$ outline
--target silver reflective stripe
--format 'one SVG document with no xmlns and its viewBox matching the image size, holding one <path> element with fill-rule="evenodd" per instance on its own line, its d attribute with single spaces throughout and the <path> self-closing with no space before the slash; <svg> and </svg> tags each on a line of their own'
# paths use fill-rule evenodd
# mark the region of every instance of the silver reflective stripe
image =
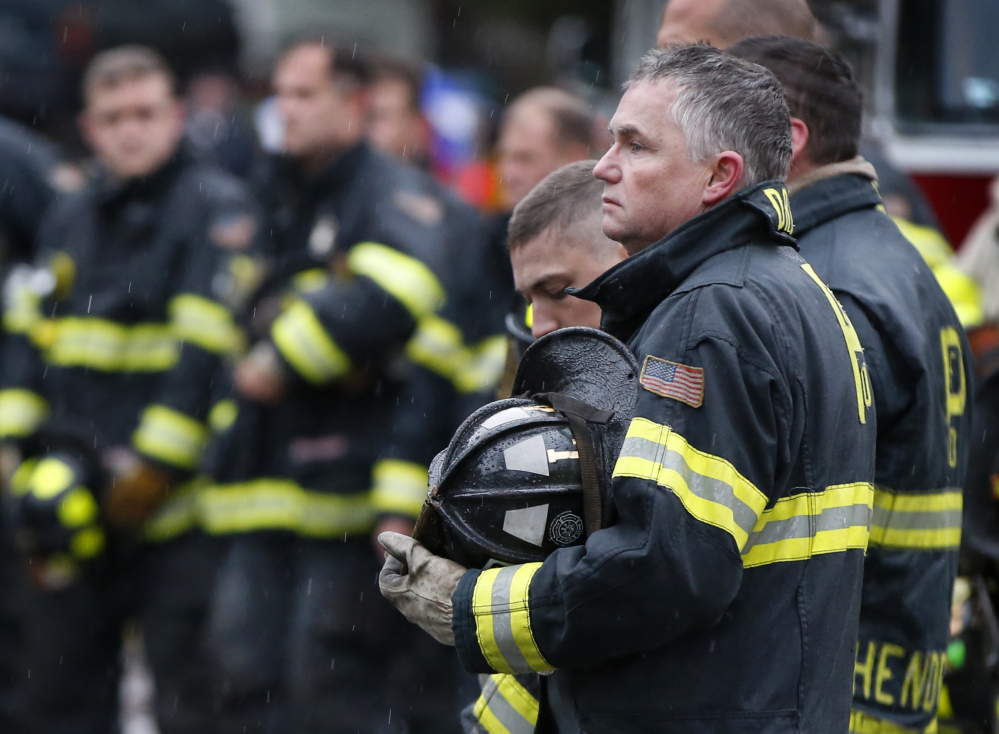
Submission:
<svg viewBox="0 0 999 734">
<path fill-rule="evenodd" d="M 722 505 L 731 510 L 736 524 L 747 534 L 751 533 L 758 519 L 758 514 L 735 495 L 733 488 L 725 482 L 705 476 L 691 469 L 682 455 L 674 450 L 666 449 L 663 445 L 641 437 L 629 437 L 625 439 L 620 457 L 645 459 L 653 463 L 660 462 L 663 468 L 677 472 L 683 478 L 691 492 L 702 499 Z"/>
<path fill-rule="evenodd" d="M 488 708 L 500 723 L 512 734 L 533 734 L 536 724 L 523 717 L 502 694 L 494 677 L 490 677 L 488 683 L 482 687 L 482 695 Z M 512 680 L 507 683 L 520 686 Z"/>
<path fill-rule="evenodd" d="M 960 528 L 962 521 L 962 510 L 922 511 L 907 511 L 891 510 L 875 505 L 872 520 L 872 526 L 886 528 L 897 529 L 940 530 L 952 528 Z"/>
<path fill-rule="evenodd" d="M 513 566 L 503 569 L 499 572 L 494 582 L 491 595 L 493 632 L 497 647 L 512 670 L 523 672 L 534 671 L 520 650 L 515 640 L 512 628 L 512 620 L 510 612 L 510 592 L 513 578 L 521 566 Z"/>
<path fill-rule="evenodd" d="M 813 537 L 819 532 L 839 530 L 859 526 L 868 526 L 870 519 L 870 508 L 865 504 L 856 504 L 851 506 L 827 508 L 817 515 L 797 515 L 786 519 L 769 521 L 758 531 L 751 534 L 743 552 L 745 554 L 756 545 L 770 544 L 789 539 Z"/>
</svg>

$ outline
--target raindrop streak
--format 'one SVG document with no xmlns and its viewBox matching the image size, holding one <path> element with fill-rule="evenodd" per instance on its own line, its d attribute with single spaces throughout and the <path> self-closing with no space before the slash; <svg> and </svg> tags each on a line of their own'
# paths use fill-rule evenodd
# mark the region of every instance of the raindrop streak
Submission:
<svg viewBox="0 0 999 734">
<path fill-rule="evenodd" d="M 92 298 L 92 294 L 90 294 L 88 302 L 87 312 L 88 314 L 91 312 Z"/>
<path fill-rule="evenodd" d="M 307 596 L 311 596 L 312 582 L 312 578 L 310 577 L 308 581 L 307 594 Z"/>
</svg>

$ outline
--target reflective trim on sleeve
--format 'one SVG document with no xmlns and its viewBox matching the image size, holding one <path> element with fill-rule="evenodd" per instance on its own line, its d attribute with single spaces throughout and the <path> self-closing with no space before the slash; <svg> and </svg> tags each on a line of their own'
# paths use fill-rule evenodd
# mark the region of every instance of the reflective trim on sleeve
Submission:
<svg viewBox="0 0 999 734">
<path fill-rule="evenodd" d="M 47 401 L 30 390 L 13 388 L 0 391 L 0 438 L 22 438 L 32 433 L 48 417 L 49 409 Z"/>
<path fill-rule="evenodd" d="M 472 393 L 493 390 L 497 387 L 502 376 L 506 361 L 508 343 L 505 335 L 496 335 L 487 338 L 468 349 L 468 355 L 461 369 L 456 376 L 455 383 L 458 390 L 463 393 Z"/>
<path fill-rule="evenodd" d="M 45 362 L 64 367 L 83 367 L 108 372 L 156 372 L 169 370 L 177 363 L 179 356 L 179 345 L 170 328 L 166 324 L 152 323 L 125 325 L 99 318 L 81 317 L 66 317 L 42 322 L 46 336 L 41 345 Z"/>
<path fill-rule="evenodd" d="M 505 366 L 507 346 L 506 336 L 496 335 L 485 339 L 473 346 L 465 346 L 460 328 L 439 316 L 429 316 L 420 320 L 415 333 L 406 346 L 406 353 L 410 360 L 449 380 L 459 392 L 466 394 L 491 390 L 497 386 Z"/>
<path fill-rule="evenodd" d="M 744 477 L 726 460 L 691 447 L 686 440 L 668 427 L 640 417 L 633 419 L 614 470 L 614 477 L 627 476 L 651 480 L 672 490 L 690 514 L 700 521 L 718 527 L 732 535 L 740 552 L 744 548 L 750 535 L 767 503 L 767 496 Z"/>
<path fill-rule="evenodd" d="M 210 486 L 200 493 L 198 499 L 198 515 L 203 529 L 210 534 L 221 535 L 262 530 L 286 530 L 306 537 L 333 538 L 366 533 L 373 529 L 377 513 L 372 505 L 370 492 L 346 495 L 306 490 L 292 480 L 272 478 L 262 478 L 248 482 Z"/>
<path fill-rule="evenodd" d="M 242 336 L 229 311 L 221 305 L 204 297 L 193 294 L 179 294 L 170 301 L 168 308 L 172 332 L 177 339 L 191 343 L 213 353 L 223 355 L 236 353 L 240 350 L 242 343 Z"/>
<path fill-rule="evenodd" d="M 874 492 L 869 482 L 833 486 L 819 492 L 807 492 L 782 499 L 766 511 L 767 496 L 744 477 L 726 460 L 691 447 L 687 441 L 668 427 L 643 418 L 635 418 L 630 426 L 614 471 L 614 477 L 632 477 L 649 480 L 671 490 L 695 519 L 728 532 L 734 538 L 746 568 L 775 562 L 807 559 L 814 555 L 867 547 Z"/>
<path fill-rule="evenodd" d="M 310 306 L 303 301 L 299 300 L 292 303 L 289 307 L 273 324 L 271 334 L 275 345 L 285 359 L 303 378 L 315 384 L 322 384 L 346 374 L 351 366 L 349 358 L 330 336 Z"/>
<path fill-rule="evenodd" d="M 368 277 L 404 305 L 416 321 L 437 311 L 445 302 L 445 291 L 438 279 L 427 265 L 417 259 L 385 245 L 366 241 L 354 246 L 347 255 L 347 266 L 353 273 Z"/>
<path fill-rule="evenodd" d="M 851 709 L 849 728 L 849 734 L 937 734 L 938 728 L 938 721 L 935 717 L 927 727 L 920 729 L 915 729 L 901 726 L 890 721 L 872 716 L 856 709 Z"/>
<path fill-rule="evenodd" d="M 550 671 L 555 669 L 544 658 L 534 639 L 530 617 L 529 594 L 531 580 L 542 564 L 531 563 L 483 571 L 476 581 L 472 601 L 472 611 L 475 622 L 477 639 L 484 658 L 495 671 L 503 673 L 521 673 Z"/>
<path fill-rule="evenodd" d="M 961 488 L 953 488 L 934 493 L 898 493 L 882 487 L 875 487 L 870 545 L 895 549 L 920 550 L 957 549 L 960 545 L 962 521 L 963 495 Z"/>
<path fill-rule="evenodd" d="M 373 471 L 373 480 L 372 501 L 376 511 L 416 516 L 420 513 L 428 492 L 428 468 L 415 463 L 394 459 L 382 459 L 375 464 Z"/>
<path fill-rule="evenodd" d="M 203 447 L 208 435 L 208 430 L 203 423 L 185 414 L 162 405 L 153 405 L 146 407 L 132 438 L 133 446 L 142 453 L 156 460 L 184 469 L 191 470 L 197 467 Z"/>
<path fill-rule="evenodd" d="M 488 734 L 533 734 L 535 729 L 539 712 L 539 701 L 510 674 L 494 674 L 480 677 L 485 678 L 480 695 L 473 707 L 473 714 Z"/>
<path fill-rule="evenodd" d="M 452 323 L 437 316 L 428 316 L 419 321 L 416 331 L 406 346 L 406 354 L 409 359 L 452 382 L 467 358 L 460 329 Z"/>
<path fill-rule="evenodd" d="M 199 476 L 179 487 L 167 497 L 143 526 L 143 535 L 146 541 L 156 543 L 166 542 L 183 534 L 196 527 L 198 520 L 197 510 L 198 496 L 209 484 L 210 480 L 205 476 Z"/>
<path fill-rule="evenodd" d="M 743 563 L 746 568 L 778 562 L 804 560 L 817 555 L 845 551 L 851 549 L 867 549 L 873 493 L 870 483 L 856 483 L 829 487 L 821 492 L 806 492 L 781 499 L 770 509 L 763 513 L 743 551 Z"/>
</svg>

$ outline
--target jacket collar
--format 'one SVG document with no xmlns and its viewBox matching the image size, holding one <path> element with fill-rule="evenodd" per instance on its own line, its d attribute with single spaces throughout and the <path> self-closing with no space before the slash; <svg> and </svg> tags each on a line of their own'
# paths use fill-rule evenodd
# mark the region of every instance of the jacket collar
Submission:
<svg viewBox="0 0 999 734">
<path fill-rule="evenodd" d="M 364 161 L 374 153 L 366 143 L 361 142 L 343 152 L 317 173 L 312 175 L 307 174 L 296 161 L 288 156 L 279 156 L 277 162 L 278 168 L 283 178 L 290 186 L 300 200 L 313 203 L 336 196 L 351 182 L 355 181 L 356 172 L 361 169 Z"/>
<path fill-rule="evenodd" d="M 101 165 L 94 180 L 94 195 L 99 205 L 113 207 L 117 204 L 132 200 L 141 200 L 150 201 L 156 199 L 172 188 L 177 177 L 186 166 L 193 162 L 193 157 L 184 145 L 159 169 L 145 177 L 125 180 L 118 178 Z"/>
<path fill-rule="evenodd" d="M 603 312 L 602 328 L 626 340 L 645 320 L 656 306 L 672 293 L 702 264 L 716 255 L 752 242 L 768 241 L 779 245 L 796 246 L 786 187 L 780 182 L 765 182 L 740 193 L 712 209 L 690 220 L 661 240 L 618 264 L 581 289 L 567 289 L 573 296 L 599 304 Z"/>
<path fill-rule="evenodd" d="M 802 187 L 797 181 L 790 199 L 795 222 L 796 234 L 800 236 L 825 223 L 852 211 L 879 206 L 882 201 L 877 189 L 877 177 L 871 165 L 859 157 L 850 161 L 824 166 L 809 174 L 811 182 Z M 864 166 L 851 165 L 860 162 Z"/>
</svg>

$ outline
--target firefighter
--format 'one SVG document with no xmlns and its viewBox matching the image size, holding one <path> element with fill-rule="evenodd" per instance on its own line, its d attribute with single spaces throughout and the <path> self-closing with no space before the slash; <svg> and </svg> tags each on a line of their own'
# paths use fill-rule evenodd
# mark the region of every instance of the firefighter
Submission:
<svg viewBox="0 0 999 734">
<path fill-rule="evenodd" d="M 209 624 L 216 679 L 223 696 L 219 732 L 298 731 L 444 730 L 457 724 L 454 673 L 435 667 L 453 665 L 453 655 L 434 642 L 421 663 L 412 649 L 426 641 L 410 632 L 376 591 L 377 558 L 370 537 L 377 523 L 408 529 L 426 493 L 426 467 L 437 449 L 434 400 L 442 384 L 468 377 L 471 361 L 461 329 L 450 317 L 467 296 L 453 285 L 451 267 L 462 249 L 480 247 L 477 215 L 442 190 L 425 173 L 372 149 L 365 141 L 369 74 L 362 53 L 318 39 L 296 42 L 279 60 L 272 79 L 285 122 L 284 155 L 269 159 L 257 180 L 267 213 L 272 272 L 254 298 L 250 321 L 255 343 L 233 374 L 239 401 L 236 421 L 210 450 L 205 467 L 216 483 L 199 498 L 201 522 L 208 532 L 232 539 L 219 575 Z M 430 386 L 412 376 L 415 370 L 440 380 Z"/>
<path fill-rule="evenodd" d="M 743 40 L 729 49 L 729 53 L 769 68 L 782 83 L 791 109 L 794 150 L 788 184 L 795 233 L 802 253 L 833 291 L 858 333 L 867 358 L 878 419 L 874 512 L 864 577 L 851 732 L 872 734 L 891 724 L 893 731 L 920 732 L 933 730 L 950 633 L 951 594 L 957 572 L 963 488 L 971 439 L 970 396 L 974 395 L 973 359 L 958 317 L 924 260 L 884 212 L 873 167 L 858 155 L 862 113 L 862 93 L 847 62 L 815 43 L 786 36 L 767 36 Z"/>
<path fill-rule="evenodd" d="M 422 547 L 412 539 L 386 533 L 381 542 L 392 556 L 382 569 L 381 589 L 410 619 L 456 649 L 466 669 L 484 673 L 545 671 L 539 730 L 692 731 L 842 731 L 848 724 L 863 563 L 873 498 L 875 419 L 863 351 L 855 331 L 828 288 L 795 252 L 784 184 L 792 149 L 789 117 L 779 83 L 770 73 L 703 44 L 651 52 L 638 64 L 610 126 L 614 143 L 593 171 L 604 183 L 602 231 L 626 247 L 631 256 L 575 294 L 600 305 L 603 329 L 626 340 L 640 363 L 638 403 L 614 471 L 607 527 L 590 534 L 584 546 L 556 550 L 543 562 L 469 571 L 451 560 L 424 556 L 419 566 L 406 564 Z"/>
<path fill-rule="evenodd" d="M 561 167 L 543 179 L 515 208 L 510 224 L 511 260 L 517 290 L 530 305 L 529 337 L 539 338 L 556 330 L 571 327 L 600 327 L 600 309 L 596 304 L 565 294 L 565 287 L 581 288 L 625 258 L 628 254 L 620 244 L 607 238 L 600 227 L 603 183 L 591 175 L 596 161 L 584 160 Z M 495 674 L 481 677 L 480 694 L 476 701 L 462 712 L 462 724 L 467 734 L 500 734 L 499 722 L 512 734 L 526 734 L 532 730 L 537 718 L 539 681 L 536 674 L 519 675 Z M 512 375 L 507 395 L 513 392 Z"/>
<path fill-rule="evenodd" d="M 181 145 L 184 119 L 172 72 L 156 52 L 142 47 L 122 47 L 96 55 L 84 74 L 81 131 L 98 159 L 95 176 L 81 191 L 55 204 L 44 222 L 35 269 L 10 280 L 4 317 L 3 386 L 0 399 L 10 410 L 5 428 L 5 461 L 18 452 L 23 459 L 11 478 L 6 510 L 33 581 L 24 618 L 29 675 L 24 681 L 24 724 L 26 732 L 108 732 L 116 727 L 123 620 L 136 615 L 144 621 L 148 656 L 159 683 L 160 711 L 187 704 L 177 698 L 197 661 L 197 648 L 179 644 L 170 605 L 189 591 L 201 565 L 198 553 L 175 552 L 178 547 L 142 548 L 141 526 L 171 492 L 196 470 L 205 436 L 212 382 L 227 355 L 238 347 L 239 335 L 224 301 L 232 284 L 223 268 L 231 252 L 248 248 L 256 226 L 255 211 L 243 186 L 223 173 L 195 164 Z M 180 731 L 163 719 L 162 732 Z"/>
</svg>

